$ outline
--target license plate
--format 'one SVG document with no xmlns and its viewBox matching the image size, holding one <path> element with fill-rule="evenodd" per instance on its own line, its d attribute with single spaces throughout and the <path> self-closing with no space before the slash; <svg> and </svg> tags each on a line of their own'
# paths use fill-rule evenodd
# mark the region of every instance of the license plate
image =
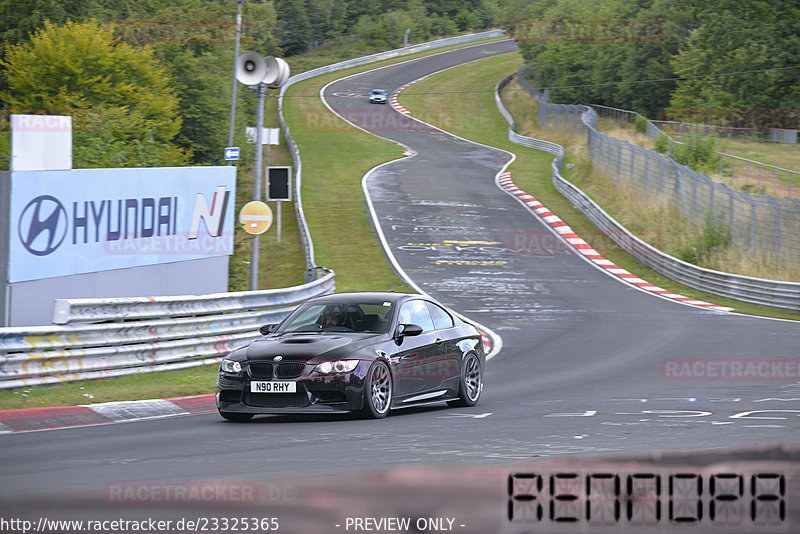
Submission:
<svg viewBox="0 0 800 534">
<path fill-rule="evenodd" d="M 251 381 L 251 393 L 296 393 L 296 382 L 288 381 Z"/>
</svg>

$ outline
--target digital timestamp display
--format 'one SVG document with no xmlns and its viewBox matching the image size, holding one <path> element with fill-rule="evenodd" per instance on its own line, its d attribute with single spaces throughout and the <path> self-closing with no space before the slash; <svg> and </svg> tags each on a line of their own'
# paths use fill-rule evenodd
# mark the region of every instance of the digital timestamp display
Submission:
<svg viewBox="0 0 800 534">
<path fill-rule="evenodd" d="M 605 527 L 628 527 L 628 531 L 663 530 L 692 532 L 699 527 L 721 527 L 726 531 L 782 532 L 786 530 L 786 479 L 784 474 L 772 472 L 737 473 L 733 472 L 704 473 L 655 471 L 614 472 L 599 470 L 580 472 L 559 471 L 525 472 L 513 473 L 508 476 L 507 518 L 509 522 L 530 527 L 536 525 L 548 530 L 558 526 Z"/>
</svg>

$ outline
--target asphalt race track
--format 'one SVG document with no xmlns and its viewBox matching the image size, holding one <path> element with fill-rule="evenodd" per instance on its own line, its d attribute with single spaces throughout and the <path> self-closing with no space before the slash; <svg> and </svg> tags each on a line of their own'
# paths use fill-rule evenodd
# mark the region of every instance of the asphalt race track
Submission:
<svg viewBox="0 0 800 534">
<path fill-rule="evenodd" d="M 777 359 L 797 357 L 800 346 L 800 323 L 749 317 L 688 306 L 650 295 L 614 279 L 568 249 L 549 228 L 494 183 L 511 157 L 509 153 L 463 140 L 409 119 L 388 106 L 367 104 L 366 94 L 375 87 L 392 91 L 413 80 L 454 65 L 514 51 L 514 42 L 504 41 L 448 52 L 339 80 L 324 89 L 324 99 L 333 110 L 364 129 L 408 147 L 415 155 L 382 166 L 367 176 L 365 186 L 390 254 L 417 287 L 502 336 L 503 350 L 488 363 L 482 401 L 472 409 L 428 408 L 396 412 L 383 421 L 365 421 L 343 416 L 259 417 L 250 424 L 225 423 L 216 413 L 0 436 L 0 499 L 67 495 L 108 500 L 109 484 L 235 480 L 265 484 L 287 480 L 329 492 L 357 473 L 403 467 L 423 481 L 425 469 L 443 466 L 484 469 L 542 458 L 552 460 L 609 454 L 640 457 L 651 451 L 738 449 L 774 445 L 800 446 L 800 379 L 775 376 Z M 675 375 L 675 366 L 688 359 L 709 363 L 770 361 L 771 378 L 729 380 Z M 490 528 L 463 518 L 460 533 Z M 284 519 L 285 531 L 304 532 L 298 512 L 295 527 Z M 282 496 L 269 500 L 280 514 Z M 346 532 L 343 524 L 330 526 L 330 532 Z M 469 481 L 461 481 L 463 493 L 470 494 Z"/>
</svg>

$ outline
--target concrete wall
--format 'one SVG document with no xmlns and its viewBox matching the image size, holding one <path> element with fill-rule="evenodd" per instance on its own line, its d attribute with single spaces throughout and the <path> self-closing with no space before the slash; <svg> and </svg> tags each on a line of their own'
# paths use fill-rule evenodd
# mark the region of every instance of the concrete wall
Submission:
<svg viewBox="0 0 800 534">
<path fill-rule="evenodd" d="M 9 285 L 3 284 L 2 290 L 7 291 L 10 312 L 5 326 L 39 326 L 52 324 L 53 300 L 57 298 L 134 297 L 145 296 L 180 295 L 194 295 L 227 292 L 228 270 L 228 256 L 220 256 L 210 258 L 83 274 L 15 283 Z"/>
</svg>

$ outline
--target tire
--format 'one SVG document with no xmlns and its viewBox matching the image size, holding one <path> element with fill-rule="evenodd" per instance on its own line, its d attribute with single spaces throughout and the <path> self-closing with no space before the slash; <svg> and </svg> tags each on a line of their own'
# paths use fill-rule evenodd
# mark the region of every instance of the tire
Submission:
<svg viewBox="0 0 800 534">
<path fill-rule="evenodd" d="M 254 414 L 245 413 L 229 412 L 219 411 L 220 416 L 225 419 L 229 421 L 242 423 L 247 422 L 251 420 Z"/>
<path fill-rule="evenodd" d="M 375 419 L 384 418 L 389 412 L 391 407 L 393 388 L 393 383 L 391 373 L 387 365 L 382 361 L 376 361 L 369 368 L 365 382 L 364 393 L 364 405 L 361 411 L 361 415 L 365 418 Z"/>
<path fill-rule="evenodd" d="M 463 359 L 460 378 L 459 397 L 457 400 L 448 401 L 448 405 L 452 407 L 471 407 L 477 404 L 481 394 L 483 385 L 482 378 L 482 371 L 480 361 L 474 353 L 469 353 Z"/>
</svg>

